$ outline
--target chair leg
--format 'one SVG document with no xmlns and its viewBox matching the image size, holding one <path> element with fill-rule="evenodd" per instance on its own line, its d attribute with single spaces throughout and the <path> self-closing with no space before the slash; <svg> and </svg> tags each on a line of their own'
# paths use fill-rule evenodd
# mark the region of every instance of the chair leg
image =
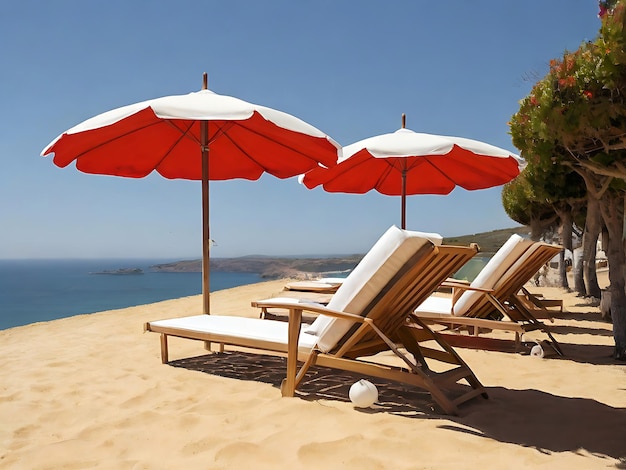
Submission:
<svg viewBox="0 0 626 470">
<path fill-rule="evenodd" d="M 317 351 L 312 351 L 299 371 L 298 371 L 294 381 L 293 394 L 289 395 L 289 391 L 287 388 L 287 379 L 285 378 L 281 383 L 281 394 L 283 397 L 287 396 L 294 396 L 299 384 L 301 383 L 310 367 L 315 363 L 318 353 Z"/>
<path fill-rule="evenodd" d="M 534 325 L 544 332 L 549 337 L 553 344 L 554 348 L 560 356 L 564 355 L 558 342 L 553 336 L 550 331 L 550 327 L 546 325 L 533 316 L 515 296 L 514 296 L 509 300 L 513 306 L 522 317 L 526 321 Z"/>
<path fill-rule="evenodd" d="M 298 348 L 299 335 L 301 326 L 302 313 L 302 309 L 294 309 L 289 311 L 287 366 L 286 377 L 281 386 L 281 390 L 282 396 L 293 397 L 295 393 L 297 370 Z"/>
<path fill-rule="evenodd" d="M 160 338 L 161 352 L 161 358 L 162 364 L 167 364 L 168 362 L 168 344 L 167 335 L 165 334 L 161 334 Z"/>
<path fill-rule="evenodd" d="M 420 328 L 422 334 L 435 341 L 444 351 L 436 353 L 432 356 L 447 363 L 457 366 L 456 368 L 444 373 L 438 374 L 442 380 L 448 377 L 454 377 L 455 382 L 464 378 L 473 390 L 473 392 L 466 393 L 463 397 L 458 398 L 454 403 L 461 403 L 470 399 L 479 393 L 484 398 L 488 398 L 486 390 L 470 368 L 450 345 L 445 340 L 441 335 L 432 330 L 415 315 L 411 315 L 411 319 L 414 324 Z M 419 350 L 422 357 L 426 355 L 422 350 L 413 327 L 409 326 L 401 329 L 401 338 L 406 349 L 413 354 Z M 434 376 L 433 378 L 434 382 L 438 382 Z M 426 367 L 425 372 L 429 371 Z"/>
</svg>

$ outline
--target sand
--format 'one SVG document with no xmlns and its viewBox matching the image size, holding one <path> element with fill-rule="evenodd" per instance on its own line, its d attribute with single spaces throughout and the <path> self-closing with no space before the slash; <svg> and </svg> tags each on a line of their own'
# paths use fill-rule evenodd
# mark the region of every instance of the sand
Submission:
<svg viewBox="0 0 626 470">
<path fill-rule="evenodd" d="M 458 418 L 437 414 L 427 393 L 381 383 L 381 403 L 368 410 L 355 409 L 346 395 L 355 378 L 319 369 L 303 385 L 304 393 L 295 398 L 281 398 L 279 388 L 284 359 L 237 352 L 207 355 L 200 342 L 171 339 L 170 359 L 205 357 L 176 363 L 179 367 L 161 364 L 158 334 L 142 332 L 145 321 L 199 313 L 202 304 L 200 296 L 81 316 L 0 331 L 0 354 L 3 360 L 0 393 L 0 469 L 196 469 L 357 468 L 361 469 L 518 468 L 626 468 L 626 364 L 613 362 L 611 325 L 601 320 L 597 306 L 555 287 L 532 290 L 564 299 L 567 312 L 554 321 L 554 333 L 568 357 L 543 359 L 526 355 L 466 349 L 457 349 L 489 391 L 490 400 L 477 399 L 462 406 Z M 257 316 L 249 301 L 278 294 L 286 281 L 273 281 L 212 293 L 213 313 Z"/>
</svg>

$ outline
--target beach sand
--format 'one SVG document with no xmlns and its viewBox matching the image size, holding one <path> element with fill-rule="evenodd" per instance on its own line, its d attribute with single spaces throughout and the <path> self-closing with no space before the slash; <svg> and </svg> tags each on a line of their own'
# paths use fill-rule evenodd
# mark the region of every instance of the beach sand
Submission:
<svg viewBox="0 0 626 470">
<path fill-rule="evenodd" d="M 519 468 L 626 468 L 626 365 L 613 362 L 611 325 L 601 320 L 598 307 L 559 288 L 532 288 L 548 296 L 564 298 L 566 312 L 554 321 L 554 333 L 568 357 L 542 359 L 527 355 L 465 349 L 457 349 L 489 391 L 490 400 L 477 399 L 461 406 L 461 416 L 451 417 L 433 412 L 432 399 L 426 393 L 372 379 L 379 387 L 381 403 L 368 410 L 355 409 L 348 398 L 348 388 L 358 377 L 317 368 L 306 381 L 298 398 L 281 398 L 278 386 L 284 373 L 284 359 L 239 352 L 207 355 L 200 342 L 171 338 L 170 357 L 177 366 L 160 364 L 159 335 L 142 331 L 145 321 L 196 314 L 202 309 L 200 296 L 75 317 L 0 331 L 2 374 L 0 396 L 0 469 L 199 469 L 356 468 L 360 469 Z M 212 313 L 257 316 L 259 312 L 250 306 L 250 301 L 280 294 L 285 280 L 268 282 L 216 292 L 211 297 Z"/>
</svg>

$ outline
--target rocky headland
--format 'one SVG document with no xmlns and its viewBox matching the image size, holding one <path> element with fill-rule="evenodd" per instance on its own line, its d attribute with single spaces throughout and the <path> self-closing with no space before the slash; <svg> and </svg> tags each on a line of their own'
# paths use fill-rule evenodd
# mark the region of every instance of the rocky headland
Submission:
<svg viewBox="0 0 626 470">
<path fill-rule="evenodd" d="M 301 279 L 306 280 L 350 271 L 355 267 L 363 256 L 363 254 L 338 257 L 324 258 L 290 258 L 255 256 L 247 256 L 235 258 L 216 258 L 210 260 L 210 270 L 217 272 L 236 272 L 259 273 L 262 278 L 273 279 L 282 278 Z M 202 260 L 185 260 L 177 262 L 153 265 L 149 268 L 156 272 L 202 272 Z"/>
<path fill-rule="evenodd" d="M 354 254 L 345 256 L 325 257 L 273 257 L 256 255 L 233 258 L 211 258 L 210 263 L 210 271 L 259 273 L 261 277 L 268 279 L 288 278 L 305 280 L 323 277 L 330 277 L 340 273 L 350 272 L 365 254 Z M 528 235 L 528 227 L 519 226 L 514 228 L 497 230 L 476 234 L 445 238 L 443 243 L 453 245 L 468 245 L 472 243 L 478 243 L 481 253 L 485 255 L 494 253 L 514 233 Z M 157 272 L 202 272 L 202 261 L 198 260 L 186 260 L 169 263 L 153 265 L 150 269 Z"/>
</svg>

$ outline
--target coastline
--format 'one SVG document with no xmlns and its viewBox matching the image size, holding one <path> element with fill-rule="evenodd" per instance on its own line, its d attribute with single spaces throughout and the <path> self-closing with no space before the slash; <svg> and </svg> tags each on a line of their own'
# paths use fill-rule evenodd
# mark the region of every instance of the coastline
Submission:
<svg viewBox="0 0 626 470">
<path fill-rule="evenodd" d="M 465 468 L 470 460 L 475 468 L 504 468 L 515 462 L 515 468 L 555 468 L 604 468 L 624 465 L 626 454 L 620 430 L 626 429 L 626 397 L 623 391 L 626 366 L 610 361 L 612 337 L 610 324 L 600 321 L 597 307 L 558 288 L 531 288 L 547 297 L 564 299 L 567 312 L 554 320 L 554 333 L 568 355 L 564 358 L 540 359 L 531 356 L 467 349 L 456 349 L 488 389 L 490 400 L 475 400 L 463 406 L 460 418 L 440 415 L 430 410 L 428 396 L 408 390 L 393 395 L 393 399 L 373 409 L 357 410 L 347 399 L 347 383 L 329 392 L 320 380 L 311 382 L 312 392 L 293 398 L 281 398 L 279 388 L 284 368 L 261 355 L 247 356 L 230 347 L 231 357 L 211 355 L 211 373 L 160 364 L 158 335 L 142 332 L 142 323 L 156 319 L 197 314 L 202 309 L 199 295 L 134 307 L 77 316 L 0 331 L 0 351 L 5 358 L 3 369 L 6 380 L 0 389 L 0 414 L 1 468 L 275 468 L 354 468 Z M 258 316 L 250 301 L 280 295 L 286 280 L 273 280 L 215 292 L 211 297 L 212 311 L 227 315 Z M 207 355 L 200 342 L 171 338 L 171 360 Z M 255 378 L 253 372 L 260 368 L 266 379 Z M 240 373 L 237 379 L 225 375 L 234 370 Z M 230 368 L 236 358 L 239 366 Z"/>
</svg>

